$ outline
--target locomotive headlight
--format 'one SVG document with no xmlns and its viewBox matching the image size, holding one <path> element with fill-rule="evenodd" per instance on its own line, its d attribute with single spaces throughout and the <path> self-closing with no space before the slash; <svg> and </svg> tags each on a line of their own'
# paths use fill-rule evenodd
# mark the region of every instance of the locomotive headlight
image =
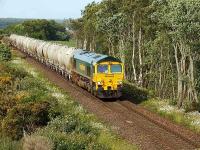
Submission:
<svg viewBox="0 0 200 150">
<path fill-rule="evenodd" d="M 118 81 L 118 84 L 122 85 L 123 82 L 122 81 Z"/>
<path fill-rule="evenodd" d="M 102 82 L 98 81 L 100 82 L 97 82 L 98 85 L 102 85 Z"/>
</svg>

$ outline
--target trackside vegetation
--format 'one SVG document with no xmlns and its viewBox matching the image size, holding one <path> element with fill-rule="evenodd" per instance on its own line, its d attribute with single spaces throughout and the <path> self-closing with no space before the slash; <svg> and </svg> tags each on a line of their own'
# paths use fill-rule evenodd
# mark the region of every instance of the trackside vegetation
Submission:
<svg viewBox="0 0 200 150">
<path fill-rule="evenodd" d="M 149 110 L 158 114 L 161 116 L 166 118 L 189 129 L 197 133 L 200 133 L 200 115 L 199 111 L 192 111 L 189 109 L 191 111 L 187 111 L 187 109 L 179 109 L 175 104 L 174 106 L 174 102 L 168 99 L 162 100 L 158 98 L 152 98 L 139 104 Z"/>
<path fill-rule="evenodd" d="M 176 101 L 175 101 L 171 99 L 161 99 L 158 97 L 156 97 L 154 92 L 146 89 L 144 88 L 139 88 L 135 85 L 126 81 L 123 86 L 123 95 L 126 97 L 124 98 L 147 109 L 148 110 L 153 112 L 159 115 L 172 121 L 173 122 L 185 127 L 195 132 L 200 133 L 200 116 L 199 109 L 197 110 L 191 110 L 191 107 L 189 106 L 184 109 L 179 109 L 176 104 Z"/>
<path fill-rule="evenodd" d="M 100 122 L 95 116 L 90 114 L 68 96 L 64 91 L 48 81 L 41 73 L 37 72 L 37 69 L 32 66 L 25 61 L 25 57 L 16 51 L 12 51 L 12 57 L 10 48 L 3 44 L 0 44 L 1 51 L 5 52 L 0 54 L 2 59 L 0 61 L 0 137 L 0 149 L 11 150 L 21 149 L 28 150 L 30 149 L 59 150 L 69 149 L 74 150 L 84 149 L 99 150 L 106 150 L 137 149 L 135 146 L 128 143 L 110 131 L 112 130 Z"/>
</svg>

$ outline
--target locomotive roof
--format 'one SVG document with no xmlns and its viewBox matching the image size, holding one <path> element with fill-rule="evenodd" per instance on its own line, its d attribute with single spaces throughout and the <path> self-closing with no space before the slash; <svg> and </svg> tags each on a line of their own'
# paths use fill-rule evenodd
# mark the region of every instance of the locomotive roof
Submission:
<svg viewBox="0 0 200 150">
<path fill-rule="evenodd" d="M 80 50 L 77 50 L 74 54 L 74 58 L 88 63 L 91 64 L 95 65 L 96 64 L 104 61 L 108 61 L 121 62 L 120 60 L 111 56 L 99 54 L 92 52 L 84 50 L 78 49 Z"/>
</svg>

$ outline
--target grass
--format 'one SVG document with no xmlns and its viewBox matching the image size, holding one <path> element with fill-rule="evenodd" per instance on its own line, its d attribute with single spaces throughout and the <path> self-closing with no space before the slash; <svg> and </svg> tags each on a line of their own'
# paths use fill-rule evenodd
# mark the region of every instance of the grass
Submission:
<svg viewBox="0 0 200 150">
<path fill-rule="evenodd" d="M 12 150 L 21 149 L 21 143 L 18 141 L 14 141 L 10 138 L 2 136 L 0 136 L 0 150 Z"/>
<path fill-rule="evenodd" d="M 176 123 L 184 126 L 195 132 L 200 133 L 200 113 L 196 111 L 197 112 L 185 112 L 185 110 L 183 109 L 178 109 L 176 106 L 170 105 L 170 100 L 161 100 L 157 99 L 153 98 L 155 99 L 150 99 L 141 103 L 140 105 L 143 106 L 148 109 L 158 114 L 163 117 L 167 118 L 172 121 Z"/>
<path fill-rule="evenodd" d="M 156 113 L 161 116 L 170 120 L 173 122 L 183 126 L 195 132 L 200 133 L 200 114 L 198 111 L 186 112 L 186 110 L 182 109 L 178 109 L 175 105 L 174 101 L 170 100 L 155 98 L 154 93 L 151 91 L 146 90 L 148 89 L 139 88 L 133 84 L 126 82 L 124 82 L 124 86 L 123 93 L 127 97 L 133 102 L 139 105 L 143 106 L 149 110 Z"/>
<path fill-rule="evenodd" d="M 98 141 L 101 143 L 103 143 L 109 146 L 110 147 L 112 148 L 110 149 L 119 150 L 127 150 L 138 149 L 135 145 L 135 147 L 132 145 L 124 141 L 115 135 L 112 134 L 108 132 L 103 131 L 105 132 L 101 132 L 100 137 L 99 135 Z"/>
<path fill-rule="evenodd" d="M 58 149 L 65 147 L 73 149 L 80 149 L 85 146 L 89 149 L 101 149 L 124 150 L 134 150 L 138 148 L 134 145 L 130 144 L 125 140 L 121 138 L 117 135 L 113 133 L 110 127 L 104 124 L 99 120 L 94 115 L 87 112 L 82 106 L 78 104 L 71 98 L 68 95 L 63 89 L 61 89 L 52 83 L 40 72 L 33 66 L 25 61 L 22 56 L 19 52 L 13 51 L 13 58 L 14 58 L 11 62 L 15 68 L 19 68 L 25 70 L 38 81 L 41 83 L 48 92 L 46 94 L 48 93 L 58 101 L 59 105 L 54 109 L 58 110 L 61 115 L 58 117 L 51 120 L 46 127 L 40 128 L 30 136 L 37 137 L 45 137 L 50 140 L 56 145 Z M 68 144 L 72 142 L 74 144 Z M 42 98 L 41 94 L 40 95 Z"/>
</svg>

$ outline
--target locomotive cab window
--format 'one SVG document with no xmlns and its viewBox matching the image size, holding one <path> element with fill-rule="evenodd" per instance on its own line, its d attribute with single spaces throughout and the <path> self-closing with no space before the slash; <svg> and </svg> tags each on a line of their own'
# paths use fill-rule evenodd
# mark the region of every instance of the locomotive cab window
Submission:
<svg viewBox="0 0 200 150">
<path fill-rule="evenodd" d="M 108 73 L 108 65 L 98 65 L 98 70 L 97 68 L 98 72 L 99 73 Z"/>
<path fill-rule="evenodd" d="M 114 64 L 116 65 L 111 65 L 111 73 L 121 73 L 122 71 L 122 66 L 119 64 Z"/>
</svg>

